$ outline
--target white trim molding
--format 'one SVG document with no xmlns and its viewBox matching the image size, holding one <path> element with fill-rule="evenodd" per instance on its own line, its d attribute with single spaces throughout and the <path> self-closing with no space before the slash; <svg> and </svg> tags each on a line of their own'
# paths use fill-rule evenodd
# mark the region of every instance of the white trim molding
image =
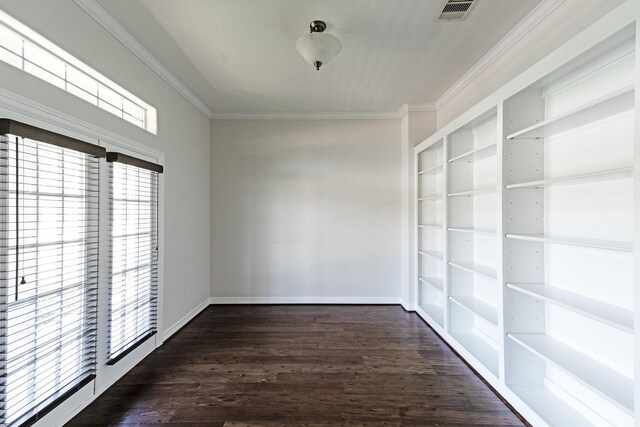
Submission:
<svg viewBox="0 0 640 427">
<path fill-rule="evenodd" d="M 333 113 L 329 112 L 309 113 L 224 113 L 214 114 L 212 120 L 373 120 L 400 119 L 408 112 L 415 112 L 436 111 L 436 106 L 432 103 L 426 103 L 424 104 L 405 104 L 397 112 L 351 112 Z"/>
<path fill-rule="evenodd" d="M 5 108 L 19 114 L 40 120 L 51 125 L 59 127 L 102 142 L 107 142 L 111 144 L 126 148 L 134 152 L 149 157 L 151 154 L 159 163 L 164 164 L 164 153 L 140 143 L 132 139 L 117 134 L 95 125 L 62 112 L 6 89 L 0 87 L 0 107 Z"/>
<path fill-rule="evenodd" d="M 397 114 L 401 117 L 410 112 L 433 112 L 437 111 L 435 103 L 425 103 L 423 104 L 404 104 L 399 110 Z"/>
<path fill-rule="evenodd" d="M 416 311 L 416 307 L 414 304 L 410 304 L 406 301 L 404 299 L 400 299 L 400 303 L 399 303 L 405 311 L 410 312 L 414 312 Z"/>
<path fill-rule="evenodd" d="M 439 110 L 476 79 L 480 73 L 481 73 L 494 63 L 548 16 L 559 6 L 566 0 L 544 0 L 537 6 L 526 16 L 458 80 L 437 99 L 435 103 L 436 109 Z"/>
<path fill-rule="evenodd" d="M 94 0 L 74 0 L 74 2 L 146 65 L 165 81 L 169 85 L 186 99 L 197 109 L 209 119 L 213 118 L 213 113 L 206 104 L 202 101 L 190 90 L 140 43 L 111 15 Z"/>
<path fill-rule="evenodd" d="M 214 114 L 212 120 L 372 120 L 399 119 L 398 113 L 361 112 L 345 112 L 343 113 L 226 113 Z"/>
<path fill-rule="evenodd" d="M 400 118 L 408 112 L 415 111 L 436 111 L 436 104 L 432 103 L 418 104 L 405 104 L 397 112 L 334 112 L 300 113 L 287 112 L 279 113 L 249 113 L 245 112 L 216 114 L 190 90 L 154 56 L 109 13 L 94 0 L 72 0 L 83 10 L 131 52 L 175 90 L 180 94 L 209 119 L 218 120 L 359 120 L 373 120 L 396 119 Z"/>
<path fill-rule="evenodd" d="M 544 0 L 537 6 L 504 37 L 433 103 L 417 104 L 405 104 L 396 112 L 333 112 L 305 113 L 250 113 L 244 112 L 215 114 L 192 92 L 103 8 L 94 0 L 73 0 L 80 7 L 137 57 L 207 117 L 214 120 L 329 120 L 350 119 L 375 120 L 400 118 L 408 112 L 417 111 L 438 111 L 473 81 L 481 73 L 500 58 L 520 40 L 566 0 Z"/>
<path fill-rule="evenodd" d="M 403 303 L 399 297 L 211 297 L 209 301 L 213 305 L 236 304 L 345 304 L 372 305 L 376 304 L 395 305 L 399 305 Z"/>
<path fill-rule="evenodd" d="M 197 306 L 177 321 L 172 325 L 165 329 L 162 334 L 162 343 L 168 339 L 188 323 L 192 320 L 204 310 L 211 304 L 210 299 L 211 298 L 207 298 Z"/>
<path fill-rule="evenodd" d="M 162 343 L 167 340 L 208 307 L 211 305 L 230 305 L 253 304 L 344 304 L 371 305 L 400 305 L 408 311 L 413 311 L 416 309 L 409 305 L 399 297 L 211 297 L 206 299 L 184 316 L 173 324 L 165 329 L 162 334 Z"/>
<path fill-rule="evenodd" d="M 408 311 L 414 311 L 415 307 L 411 306 L 399 297 L 211 297 L 206 299 L 176 322 L 172 325 L 164 329 L 162 336 L 162 342 L 167 340 L 208 307 L 212 305 L 270 304 L 346 304 L 369 305 L 400 305 Z"/>
</svg>

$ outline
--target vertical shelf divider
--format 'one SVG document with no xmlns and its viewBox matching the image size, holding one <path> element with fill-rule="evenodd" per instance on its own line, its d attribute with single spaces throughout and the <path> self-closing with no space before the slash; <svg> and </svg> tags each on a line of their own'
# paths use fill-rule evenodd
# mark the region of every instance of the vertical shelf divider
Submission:
<svg viewBox="0 0 640 427">
<path fill-rule="evenodd" d="M 504 121 L 504 102 L 499 102 L 497 108 L 497 114 L 496 137 L 497 144 L 496 151 L 496 167 L 497 171 L 496 184 L 496 252 L 497 262 L 496 266 L 498 293 L 497 309 L 498 311 L 498 346 L 499 350 L 498 377 L 502 384 L 506 384 L 505 379 L 505 344 L 506 336 L 504 303 L 505 295 L 504 264 L 504 213 L 503 209 L 505 192 L 504 179 L 504 129 L 503 125 Z"/>
<path fill-rule="evenodd" d="M 448 202 L 449 184 L 449 166 L 447 153 L 449 152 L 449 145 L 450 141 L 448 136 L 444 136 L 443 141 L 443 146 L 441 158 L 443 166 L 443 202 L 442 200 L 443 210 L 443 265 L 444 307 L 444 329 L 448 334 L 450 331 L 450 322 L 449 297 L 450 293 L 449 274 L 449 250 L 448 246 L 449 236 L 448 226 L 449 222 Z"/>
<path fill-rule="evenodd" d="M 419 168 L 420 164 L 419 159 L 420 153 L 414 149 L 412 178 L 413 180 L 413 188 L 414 192 L 413 197 L 413 223 L 411 224 L 413 232 L 413 240 L 409 254 L 413 261 L 413 269 L 410 269 L 410 274 L 412 273 L 413 300 L 409 303 L 417 310 L 419 305 L 420 293 L 419 287 L 420 283 L 418 277 L 420 273 L 420 262 L 418 254 L 419 240 L 419 235 L 420 231 L 418 227 L 419 221 L 419 214 L 421 207 L 421 203 L 419 199 L 421 195 Z"/>
<path fill-rule="evenodd" d="M 638 88 L 638 82 L 640 82 L 640 55 L 637 48 L 640 46 L 640 19 L 634 22 L 635 30 L 635 44 L 636 48 L 635 63 L 635 75 L 636 89 L 634 95 L 635 106 L 636 110 L 635 121 L 634 157 L 633 184 L 634 209 L 633 222 L 633 236 L 634 247 L 633 251 L 634 279 L 635 291 L 633 296 L 634 300 L 633 308 L 634 344 L 634 394 L 635 422 L 636 426 L 640 425 L 640 418 L 638 414 L 640 411 L 640 300 L 640 293 L 638 290 L 638 279 L 640 276 L 640 171 L 640 122 L 637 111 L 640 106 L 640 88 Z"/>
<path fill-rule="evenodd" d="M 446 311 L 444 275 L 443 274 L 445 262 L 444 253 L 444 220 L 443 216 L 444 208 L 444 165 L 443 160 L 444 138 L 435 141 L 423 150 L 415 152 L 415 160 L 416 204 L 414 229 L 416 246 L 415 250 L 416 273 L 415 277 L 416 311 L 427 316 L 432 327 L 440 334 L 445 334 Z M 438 198 L 431 198 L 435 193 Z M 439 254 L 435 257 L 427 255 Z"/>
</svg>

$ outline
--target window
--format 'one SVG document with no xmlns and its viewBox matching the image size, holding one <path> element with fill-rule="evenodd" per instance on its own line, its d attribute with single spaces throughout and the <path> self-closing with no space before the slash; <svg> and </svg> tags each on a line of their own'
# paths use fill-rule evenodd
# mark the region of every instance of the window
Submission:
<svg viewBox="0 0 640 427">
<path fill-rule="evenodd" d="M 0 356 L 5 376 L 0 384 L 0 425 L 16 425 L 36 420 L 71 393 L 94 378 L 96 358 L 96 331 L 98 252 L 98 157 L 106 155 L 103 148 L 4 119 L 0 123 L 0 237 L 0 322 L 7 327 L 0 328 Z"/>
<path fill-rule="evenodd" d="M 131 123 L 152 133 L 156 133 L 156 110 L 152 107 L 64 51 L 17 21 L 0 11 L 0 60 L 23 70 Z"/>
<path fill-rule="evenodd" d="M 109 364 L 115 363 L 155 333 L 157 329 L 158 242 L 158 172 L 162 172 L 162 167 L 117 153 L 107 153 L 107 161 L 111 163 L 110 167 L 111 201 L 111 245 L 110 282 Z"/>
<path fill-rule="evenodd" d="M 104 148 L 8 119 L 0 119 L 0 270 L 0 410 L 0 426 L 31 425 L 77 391 L 89 392 L 85 386 L 94 379 L 98 363 L 114 364 L 157 332 L 158 256 L 158 184 L 162 166 L 118 153 L 107 153 Z M 98 272 L 99 268 L 98 238 L 109 238 L 111 247 L 109 271 L 110 300 L 98 296 Z M 97 322 L 98 307 L 109 307 L 109 320 L 107 337 L 108 354 L 97 354 L 96 346 L 100 334 Z M 99 183 L 100 157 L 107 157 L 111 179 Z M 111 227 L 98 228 L 100 211 L 110 216 Z M 99 206 L 100 195 L 109 190 L 110 203 Z"/>
</svg>

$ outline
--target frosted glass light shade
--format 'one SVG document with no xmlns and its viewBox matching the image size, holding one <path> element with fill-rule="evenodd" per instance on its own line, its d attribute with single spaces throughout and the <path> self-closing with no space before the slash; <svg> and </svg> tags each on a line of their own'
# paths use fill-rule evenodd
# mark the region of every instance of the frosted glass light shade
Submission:
<svg viewBox="0 0 640 427">
<path fill-rule="evenodd" d="M 334 36 L 321 32 L 311 32 L 300 37 L 296 43 L 296 48 L 299 54 L 311 65 L 319 69 L 321 65 L 325 65 L 341 51 L 341 42 Z"/>
</svg>

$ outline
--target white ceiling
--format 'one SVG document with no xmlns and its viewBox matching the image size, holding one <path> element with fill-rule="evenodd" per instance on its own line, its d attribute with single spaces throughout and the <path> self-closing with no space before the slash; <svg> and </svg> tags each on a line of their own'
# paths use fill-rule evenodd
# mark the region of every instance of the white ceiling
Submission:
<svg viewBox="0 0 640 427">
<path fill-rule="evenodd" d="M 99 0 L 100 4 L 216 113 L 267 113 L 396 112 L 402 104 L 433 103 L 542 0 L 479 0 L 466 21 L 451 23 L 433 22 L 443 5 L 443 0 Z M 296 53 L 295 44 L 298 37 L 308 31 L 309 21 L 320 19 L 327 21 L 327 31 L 341 39 L 343 51 L 318 72 Z"/>
</svg>

